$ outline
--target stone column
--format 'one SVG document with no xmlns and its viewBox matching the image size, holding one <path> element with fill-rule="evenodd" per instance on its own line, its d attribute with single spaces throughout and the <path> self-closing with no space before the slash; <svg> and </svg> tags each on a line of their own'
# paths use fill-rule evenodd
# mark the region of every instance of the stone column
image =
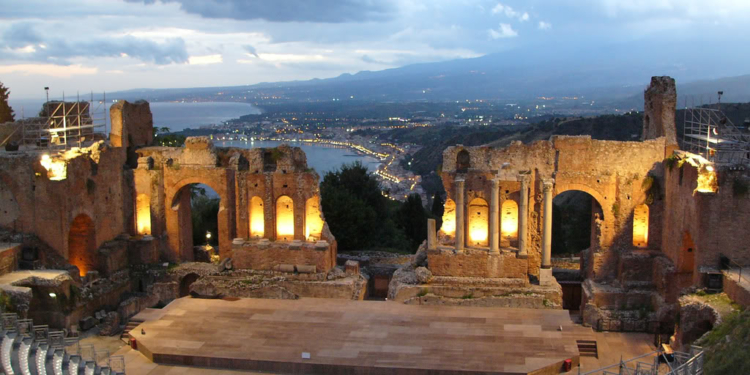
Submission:
<svg viewBox="0 0 750 375">
<path fill-rule="evenodd" d="M 433 250 L 437 248 L 436 241 L 437 243 L 436 236 L 436 223 L 435 219 L 428 219 L 427 232 L 428 230 L 427 237 L 427 249 L 429 250 Z"/>
<path fill-rule="evenodd" d="M 492 184 L 491 185 L 492 187 L 490 205 L 489 228 L 490 253 L 499 253 L 499 224 L 498 220 L 499 216 L 499 180 L 495 178 L 491 180 Z"/>
<path fill-rule="evenodd" d="M 520 188 L 519 215 L 518 241 L 519 251 L 518 256 L 522 258 L 528 257 L 527 243 L 527 229 L 528 207 L 528 202 L 529 176 L 524 174 L 518 177 L 521 184 Z"/>
<path fill-rule="evenodd" d="M 455 239 L 457 252 L 461 252 L 464 250 L 465 242 L 465 229 L 464 188 L 465 182 L 463 178 L 455 179 L 455 184 L 456 222 Z"/>
<path fill-rule="evenodd" d="M 553 180 L 549 180 L 545 179 L 543 182 L 543 206 L 544 204 L 543 216 L 544 222 L 543 222 L 542 245 L 542 268 L 548 269 L 551 268 L 551 251 L 552 229 L 552 202 L 553 198 L 552 194 L 553 186 Z"/>
</svg>

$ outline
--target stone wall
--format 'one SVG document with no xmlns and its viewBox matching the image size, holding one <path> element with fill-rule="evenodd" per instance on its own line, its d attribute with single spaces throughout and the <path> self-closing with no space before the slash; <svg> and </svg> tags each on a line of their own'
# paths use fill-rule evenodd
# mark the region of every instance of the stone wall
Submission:
<svg viewBox="0 0 750 375">
<path fill-rule="evenodd" d="M 745 308 L 750 308 L 750 290 L 741 286 L 738 282 L 738 273 L 728 273 L 724 270 L 723 275 L 723 290 L 727 295 L 731 299 Z M 747 286 L 747 280 L 750 279 L 750 275 L 743 274 L 743 280 Z"/>
<path fill-rule="evenodd" d="M 699 168 L 685 161 L 674 166 L 666 171 L 665 186 L 665 204 L 662 235 L 663 251 L 674 263 L 682 281 L 680 287 L 703 286 L 702 268 L 717 270 L 720 264 L 720 255 L 724 255 L 740 265 L 750 265 L 750 254 L 747 250 L 747 243 L 750 243 L 750 233 L 747 229 L 747 225 L 750 221 L 750 195 L 735 195 L 733 187 L 736 179 L 747 184 L 748 178 L 745 171 L 717 167 L 718 181 L 718 190 L 714 192 L 696 192 Z"/>
<path fill-rule="evenodd" d="M 336 250 L 324 240 L 316 243 L 296 241 L 290 242 L 273 242 L 261 240 L 251 240 L 246 242 L 235 241 L 232 246 L 232 250 L 229 256 L 232 258 L 234 268 L 243 269 L 268 270 L 279 270 L 280 266 L 291 267 L 298 272 L 327 272 L 336 265 Z"/>
<path fill-rule="evenodd" d="M 452 249 L 427 250 L 428 263 L 430 271 L 437 276 L 475 277 L 490 278 L 516 278 L 528 281 L 528 259 L 516 258 L 516 252 L 502 251 L 498 254 L 491 254 L 485 250 L 468 249 L 464 252 L 457 253 Z"/>
<path fill-rule="evenodd" d="M 0 252 L 0 276 L 17 270 L 19 258 L 21 250 L 21 244 L 17 243 L 11 243 L 9 244 L 4 244 L 0 245 L 0 246 L 4 247 Z"/>
</svg>

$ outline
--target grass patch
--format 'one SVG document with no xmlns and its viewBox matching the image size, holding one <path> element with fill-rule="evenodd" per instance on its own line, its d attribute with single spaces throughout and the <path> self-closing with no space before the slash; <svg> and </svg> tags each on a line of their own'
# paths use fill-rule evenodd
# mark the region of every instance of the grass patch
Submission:
<svg viewBox="0 0 750 375">
<path fill-rule="evenodd" d="M 747 371 L 750 367 L 750 352 L 747 348 L 750 344 L 750 309 L 742 312 L 736 312 L 725 318 L 724 322 L 716 327 L 711 331 L 701 340 L 696 344 L 704 347 L 706 351 L 704 366 L 704 373 L 707 375 L 746 375 Z"/>
<path fill-rule="evenodd" d="M 463 299 L 470 299 L 474 298 L 473 293 L 468 293 L 470 294 L 467 294 L 461 297 Z"/>
<path fill-rule="evenodd" d="M 422 297 L 428 294 L 428 289 L 426 288 L 422 288 L 424 289 L 421 289 L 419 293 L 418 292 L 417 297 Z"/>
</svg>

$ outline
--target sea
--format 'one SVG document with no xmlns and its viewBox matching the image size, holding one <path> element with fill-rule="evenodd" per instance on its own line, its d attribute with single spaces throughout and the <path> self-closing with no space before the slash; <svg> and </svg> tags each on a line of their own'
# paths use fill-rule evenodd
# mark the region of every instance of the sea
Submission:
<svg viewBox="0 0 750 375">
<path fill-rule="evenodd" d="M 250 104 L 230 102 L 151 102 L 150 107 L 152 112 L 155 127 L 167 127 L 173 132 L 208 125 L 219 124 L 224 121 L 237 118 L 243 115 L 261 113 L 260 109 Z M 359 161 L 371 171 L 376 170 L 380 160 L 367 156 L 359 155 L 354 151 L 350 149 L 335 148 L 330 146 L 315 144 L 288 142 L 292 146 L 300 147 L 307 155 L 308 166 L 314 168 L 322 178 L 328 172 L 338 169 L 344 164 Z M 21 99 L 15 101 L 11 99 L 10 104 L 14 109 L 17 119 L 21 118 L 22 114 L 28 117 L 40 112 L 44 99 Z M 244 142 L 238 141 L 229 141 L 221 142 L 215 141 L 215 145 L 222 147 L 263 148 L 277 147 L 281 142 L 269 141 Z"/>
</svg>

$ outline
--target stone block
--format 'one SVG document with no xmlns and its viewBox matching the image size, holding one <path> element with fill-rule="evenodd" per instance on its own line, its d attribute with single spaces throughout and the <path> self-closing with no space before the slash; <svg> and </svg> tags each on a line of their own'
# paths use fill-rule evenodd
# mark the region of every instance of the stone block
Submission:
<svg viewBox="0 0 750 375">
<path fill-rule="evenodd" d="M 303 242 L 300 240 L 294 240 L 290 242 L 289 247 L 290 250 L 298 250 L 302 249 Z"/>
<path fill-rule="evenodd" d="M 91 316 L 88 316 L 84 318 L 79 322 L 79 325 L 82 331 L 84 331 L 88 330 L 92 328 L 97 325 L 97 320 L 95 319 Z"/>
<path fill-rule="evenodd" d="M 245 239 L 241 238 L 234 238 L 232 242 L 232 245 L 240 245 L 240 246 L 244 244 L 245 243 Z"/>
<path fill-rule="evenodd" d="M 314 265 L 296 265 L 296 268 L 297 272 L 302 273 L 316 273 L 316 266 Z"/>
<path fill-rule="evenodd" d="M 294 271 L 295 273 L 295 269 L 294 265 L 288 264 L 280 264 L 275 267 L 275 269 L 276 271 L 293 273 Z"/>
<path fill-rule="evenodd" d="M 329 246 L 330 246 L 328 242 L 326 241 L 317 241 L 314 246 L 315 250 L 320 251 L 324 251 L 328 250 Z"/>
<path fill-rule="evenodd" d="M 360 273 L 360 265 L 358 261 L 352 260 L 347 260 L 345 263 L 345 273 L 348 275 L 359 275 Z"/>
</svg>

